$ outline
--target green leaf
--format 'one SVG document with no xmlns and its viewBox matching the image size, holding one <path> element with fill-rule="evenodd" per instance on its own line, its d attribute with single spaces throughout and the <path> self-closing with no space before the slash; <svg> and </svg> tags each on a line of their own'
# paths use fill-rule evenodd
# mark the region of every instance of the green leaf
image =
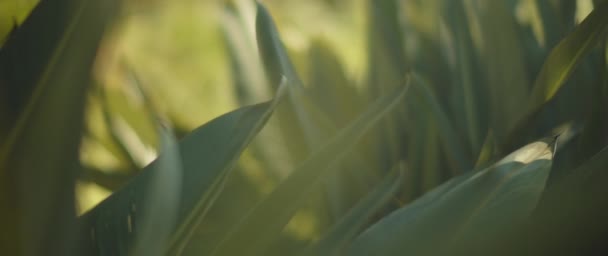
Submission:
<svg viewBox="0 0 608 256">
<path fill-rule="evenodd" d="M 143 213 L 141 224 L 137 226 L 138 237 L 136 241 L 133 255 L 165 255 L 170 240 L 169 239 L 177 223 L 177 216 L 179 207 L 181 192 L 183 170 L 179 148 L 177 142 L 173 136 L 173 132 L 169 129 L 160 129 L 159 133 L 161 149 L 160 154 L 149 181 L 145 198 L 143 204 Z M 133 225 L 133 220 L 131 219 L 129 224 Z"/>
<path fill-rule="evenodd" d="M 199 226 L 209 208 L 213 203 L 231 169 L 244 149 L 264 125 L 275 108 L 279 100 L 284 96 L 284 83 L 273 101 L 242 108 L 223 115 L 196 129 L 180 141 L 178 150 L 181 154 L 181 162 L 183 170 L 181 182 L 180 200 L 177 215 L 178 226 L 173 235 L 170 250 L 171 254 L 180 254 L 190 241 L 193 233 Z M 84 251 L 89 255 L 127 255 L 137 237 L 136 231 L 146 213 L 141 211 L 146 203 L 147 190 L 157 172 L 162 169 L 157 166 L 163 163 L 156 160 L 149 165 L 130 183 L 81 217 L 81 223 L 86 234 L 91 234 L 80 243 L 84 245 Z"/>
<path fill-rule="evenodd" d="M 337 125 L 337 127 L 342 127 L 355 118 L 362 108 L 363 102 L 354 85 L 350 83 L 338 58 L 326 42 L 317 40 L 312 43 L 309 50 L 310 60 L 309 58 L 310 94 L 312 99 Z"/>
<path fill-rule="evenodd" d="M 8 248 L 4 253 L 15 255 L 66 255 L 72 250 L 75 231 L 74 225 L 76 221 L 74 187 L 79 161 L 78 157 L 87 89 L 90 82 L 90 71 L 106 25 L 116 12 L 117 1 L 42 1 L 27 20 L 12 34 L 0 52 L 0 90 L 7 100 L 0 101 L 0 111 L 7 115 L 9 122 L 2 122 L 3 129 L 11 129 L 7 137 L 0 140 L 0 226 L 4 227 L 0 233 L 0 247 Z"/>
<path fill-rule="evenodd" d="M 388 202 L 394 195 L 401 186 L 403 182 L 403 175 L 401 171 L 391 171 L 375 189 L 363 198 L 349 211 L 347 215 L 342 218 L 327 234 L 300 255 L 334 255 L 342 249 L 361 229 L 367 222 L 369 218 Z"/>
<path fill-rule="evenodd" d="M 280 127 L 280 131 L 289 153 L 292 165 L 298 164 L 306 159 L 313 149 L 323 145 L 327 139 L 336 134 L 336 122 L 343 126 L 344 121 L 327 114 L 333 109 L 323 108 L 322 99 L 304 89 L 285 51 L 271 17 L 263 6 L 258 3 L 256 22 L 258 45 L 269 78 L 272 82 L 274 76 L 285 74 L 290 85 L 288 89 L 288 100 L 277 108 L 277 117 Z M 370 161 L 363 157 L 359 158 L 361 154 L 353 157 L 354 161 L 336 168 L 344 170 L 338 174 L 328 178 L 319 194 L 323 198 L 327 198 L 326 204 L 320 207 L 312 206 L 315 215 L 319 221 L 319 227 L 324 229 L 326 223 L 331 223 L 333 219 L 345 213 L 357 199 L 356 196 L 367 191 L 367 186 L 360 186 L 378 180 L 369 178 L 369 172 L 374 168 L 368 168 Z M 349 85 L 332 83 L 324 85 L 328 88 L 341 88 Z M 349 117 L 353 118 L 355 113 L 359 109 L 355 106 L 346 107 L 352 113 Z M 342 186 L 354 179 L 357 185 Z M 313 200 L 312 204 L 318 204 L 320 200 Z M 343 112 L 340 117 L 348 117 Z M 354 94 L 341 95 L 347 97 Z"/>
<path fill-rule="evenodd" d="M 230 60 L 233 84 L 235 89 L 235 93 L 240 104 L 244 105 L 250 104 L 271 94 L 268 90 L 263 68 L 260 64 L 261 60 L 257 53 L 255 34 L 251 33 L 247 22 L 244 18 L 250 15 L 245 12 L 251 9 L 255 12 L 255 4 L 251 1 L 238 1 L 238 3 L 230 2 L 226 3 L 222 16 L 222 23 L 221 23 L 224 40 L 227 46 L 227 52 Z"/>
<path fill-rule="evenodd" d="M 291 141 L 287 146 L 293 163 L 298 163 L 306 158 L 310 151 L 321 138 L 319 136 L 323 132 L 314 121 L 311 113 L 303 106 L 307 100 L 302 83 L 281 41 L 275 25 L 270 15 L 266 9 L 261 3 L 257 2 L 256 31 L 258 47 L 264 66 L 266 72 L 267 78 L 271 85 L 282 76 L 287 77 L 288 89 L 288 99 L 285 103 L 277 109 L 277 115 L 281 131 L 285 141 Z"/>
<path fill-rule="evenodd" d="M 545 191 L 534 213 L 533 217 L 521 232 L 516 232 L 502 247 L 506 249 L 502 255 L 519 255 L 523 254 L 538 255 L 592 255 L 597 253 L 597 245 L 602 244 L 605 231 L 608 227 L 608 222 L 605 217 L 608 213 L 608 202 L 607 198 L 599 195 L 605 195 L 608 191 L 606 184 L 608 180 L 608 174 L 605 170 L 608 165 L 608 147 L 605 147 L 578 167 L 570 170 L 566 175 L 560 177 L 550 184 Z M 529 241 L 534 241 L 534 246 L 530 246 Z"/>
<path fill-rule="evenodd" d="M 534 86 L 529 99 L 525 110 L 520 116 L 519 120 L 510 130 L 509 139 L 503 149 L 508 149 L 514 146 L 514 139 L 521 137 L 526 131 L 530 123 L 546 103 L 550 101 L 556 94 L 582 60 L 601 40 L 605 38 L 608 27 L 608 2 L 604 2 L 593 10 L 585 19 L 582 23 L 577 26 L 573 32 L 560 41 L 560 43 L 552 49 L 535 81 Z"/>
<path fill-rule="evenodd" d="M 399 20 L 399 9 L 400 5 L 399 1 L 391 0 L 381 0 L 379 1 L 373 1 L 368 3 L 368 14 L 370 18 L 368 41 L 369 47 L 369 61 L 374 64 L 368 66 L 369 86 L 372 91 L 371 97 L 375 97 L 382 94 L 384 90 L 389 90 L 400 83 L 406 70 L 405 56 L 403 48 L 403 40 Z"/>
<path fill-rule="evenodd" d="M 409 86 L 404 86 L 382 96 L 359 117 L 326 144 L 311 154 L 309 158 L 297 167 L 285 181 L 279 184 L 277 188 L 242 219 L 237 226 L 224 237 L 212 255 L 252 255 L 263 254 L 267 246 L 279 237 L 283 228 L 302 204 L 305 197 L 310 194 L 320 181 L 337 170 L 336 166 L 340 161 L 354 146 L 357 141 L 376 123 L 402 100 Z"/>
<path fill-rule="evenodd" d="M 539 74 L 536 79 L 528 107 L 528 112 L 535 112 L 555 95 L 574 70 L 577 65 L 588 52 L 596 46 L 599 41 L 605 37 L 605 32 L 608 27 L 608 16 L 605 15 L 608 10 L 608 3 L 604 3 L 594 9 L 584 21 L 576 27 L 576 29 L 565 38 L 556 46 L 552 50 L 546 60 Z"/>
<path fill-rule="evenodd" d="M 551 165 L 553 143 L 535 142 L 524 147 L 506 157 L 491 167 L 478 172 L 470 172 L 462 176 L 456 177 L 420 198 L 411 204 L 394 212 L 369 228 L 354 241 L 347 255 L 459 255 L 464 252 L 483 248 L 484 243 L 523 221 L 535 207 L 545 186 Z"/>
<path fill-rule="evenodd" d="M 271 16 L 266 9 L 261 3 L 256 1 L 257 5 L 256 27 L 256 31 L 259 50 L 264 63 L 270 85 L 274 85 L 278 83 L 282 76 L 286 76 L 289 87 L 297 87 L 301 88 L 303 85 L 293 65 L 286 52 Z"/>
</svg>

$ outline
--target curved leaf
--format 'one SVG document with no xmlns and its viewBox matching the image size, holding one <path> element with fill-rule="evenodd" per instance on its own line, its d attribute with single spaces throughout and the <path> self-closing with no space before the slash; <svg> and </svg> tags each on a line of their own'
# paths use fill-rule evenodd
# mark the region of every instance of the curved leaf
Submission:
<svg viewBox="0 0 608 256">
<path fill-rule="evenodd" d="M 283 75 L 287 78 L 289 87 L 302 87 L 302 83 L 295 69 L 286 52 L 271 16 L 263 5 L 256 1 L 257 5 L 256 28 L 258 47 L 271 85 L 277 84 Z"/>
<path fill-rule="evenodd" d="M 278 238 L 283 228 L 302 204 L 306 195 L 310 194 L 312 190 L 323 179 L 340 168 L 334 168 L 339 162 L 354 146 L 357 141 L 376 123 L 402 100 L 409 86 L 404 86 L 382 96 L 358 118 L 317 151 L 313 152 L 309 158 L 297 167 L 287 179 L 280 184 L 275 190 L 244 217 L 234 229 L 230 231 L 214 251 L 213 255 L 252 255 L 263 254 L 267 246 L 273 241 Z"/>
<path fill-rule="evenodd" d="M 275 108 L 279 100 L 283 97 L 284 85 L 279 87 L 278 96 L 272 101 L 242 108 L 221 116 L 198 128 L 181 140 L 178 146 L 181 153 L 182 175 L 179 207 L 177 211 L 177 228 L 174 232 L 170 251 L 174 254 L 179 254 L 189 242 L 194 231 L 200 224 L 206 212 L 221 189 L 223 183 L 239 156 L 245 148 L 264 125 Z M 157 166 L 162 163 L 157 159 L 149 165 L 129 184 L 109 197 L 93 209 L 81 217 L 84 232 L 90 235 L 81 242 L 87 255 L 127 255 L 137 237 L 137 230 L 145 213 L 141 210 L 145 203 L 149 185 L 153 180 L 154 175 L 162 169 Z"/>
<path fill-rule="evenodd" d="M 520 223 L 531 213 L 540 197 L 551 166 L 552 152 L 552 145 L 545 142 L 537 142 L 528 145 L 511 154 L 489 168 L 478 172 L 472 172 L 455 178 L 423 196 L 411 204 L 392 213 L 368 229 L 357 238 L 348 252 L 348 255 L 456 255 L 482 247 L 484 242 L 495 237 L 511 227 Z"/>
<path fill-rule="evenodd" d="M 177 142 L 173 136 L 171 129 L 160 129 L 159 133 L 161 150 L 155 169 L 148 185 L 146 196 L 143 206 L 143 213 L 141 224 L 136 232 L 140 235 L 135 243 L 135 247 L 133 255 L 141 255 L 148 256 L 159 255 L 164 255 L 167 248 L 170 236 L 177 223 L 177 213 L 179 206 L 183 172 L 180 153 Z M 132 218 L 130 224 L 133 225 Z"/>
<path fill-rule="evenodd" d="M 534 112 L 553 97 L 574 70 L 577 65 L 588 52 L 597 45 L 597 43 L 607 35 L 605 33 L 608 27 L 608 3 L 605 3 L 595 8 L 589 16 L 570 34 L 559 43 L 550 53 L 536 79 L 532 93 L 529 102 L 528 110 Z"/>
<path fill-rule="evenodd" d="M 603 2 L 592 11 L 575 30 L 563 39 L 552 49 L 535 81 L 533 89 L 527 103 L 527 107 L 519 119 L 510 129 L 508 138 L 503 146 L 503 150 L 508 150 L 514 147 L 518 141 L 527 130 L 531 122 L 545 104 L 549 102 L 556 94 L 582 60 L 602 39 L 606 37 L 606 31 L 608 27 L 608 2 Z"/>
</svg>

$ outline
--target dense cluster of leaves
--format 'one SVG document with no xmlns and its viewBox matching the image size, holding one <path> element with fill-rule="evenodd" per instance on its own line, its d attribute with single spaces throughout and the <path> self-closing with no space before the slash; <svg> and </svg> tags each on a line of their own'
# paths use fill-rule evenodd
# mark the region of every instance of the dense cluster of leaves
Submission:
<svg viewBox="0 0 608 256">
<path fill-rule="evenodd" d="M 405 4 L 395 0 L 369 1 L 366 81 L 358 83 L 349 78 L 331 48 L 319 40 L 313 43 L 305 60 L 293 63 L 268 11 L 260 2 L 236 1 L 225 4 L 222 26 L 229 55 L 237 100 L 244 106 L 210 121 L 177 140 L 171 125 L 165 123 L 146 92 L 135 82 L 133 87 L 142 97 L 148 112 L 143 118 L 155 125 L 161 155 L 124 183 L 108 180 L 108 175 L 82 167 L 79 156 L 88 92 L 97 91 L 103 102 L 104 90 L 90 90 L 90 72 L 104 28 L 116 13 L 116 1 L 47 0 L 40 3 L 25 22 L 9 36 L 0 51 L 0 222 L 0 250 L 6 255 L 454 255 L 587 254 L 608 251 L 602 240 L 608 231 L 608 201 L 605 197 L 608 181 L 605 170 L 608 165 L 608 36 L 608 2 L 600 1 L 580 24 L 575 21 L 573 1 L 409 1 Z M 116 191 L 110 197 L 79 217 L 76 212 L 74 188 L 77 179 L 86 179 Z M 123 137 L 111 131 L 116 150 L 135 169 L 142 161 L 133 158 Z M 403 8 L 412 8 L 437 18 L 431 25 L 422 22 Z M 514 14 L 521 5 L 528 5 L 528 24 Z M 258 168 L 238 161 L 245 151 L 254 157 Z M 103 119 L 111 127 L 116 120 L 107 106 L 103 108 Z M 248 19 L 251 10 L 255 11 L 255 39 L 249 32 Z M 264 102 L 264 91 L 274 91 L 273 99 Z M 251 179 L 263 180 L 270 185 L 262 186 Z"/>
</svg>

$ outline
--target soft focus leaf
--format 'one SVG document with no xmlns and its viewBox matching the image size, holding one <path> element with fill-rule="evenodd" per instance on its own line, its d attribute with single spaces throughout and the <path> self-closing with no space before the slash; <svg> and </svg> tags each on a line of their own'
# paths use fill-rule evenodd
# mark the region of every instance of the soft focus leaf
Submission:
<svg viewBox="0 0 608 256">
<path fill-rule="evenodd" d="M 396 211 L 372 226 L 357 238 L 348 252 L 352 255 L 466 255 L 467 249 L 471 252 L 482 250 L 483 244 L 515 225 L 520 225 L 531 213 L 540 197 L 551 166 L 552 152 L 552 145 L 545 142 L 535 142 L 524 147 L 506 157 L 491 167 L 478 172 L 472 172 L 463 176 L 457 177 L 425 195 L 414 202 Z"/>
<path fill-rule="evenodd" d="M 317 151 L 313 152 L 309 158 L 298 166 L 286 180 L 279 184 L 277 188 L 242 219 L 234 229 L 229 232 L 215 250 L 213 255 L 238 255 L 245 254 L 254 255 L 263 254 L 268 245 L 278 238 L 283 228 L 302 204 L 303 200 L 320 181 L 323 177 L 327 177 L 338 168 L 334 168 L 345 155 L 350 152 L 355 144 L 364 134 L 368 130 L 393 108 L 404 96 L 408 86 L 404 86 L 382 96 L 358 118 Z"/>
<path fill-rule="evenodd" d="M 261 60 L 257 52 L 255 38 L 249 33 L 247 21 L 242 18 L 249 13 L 237 12 L 251 5 L 255 7 L 254 3 L 249 1 L 239 1 L 235 6 L 246 5 L 246 7 L 236 8 L 231 5 L 225 6 L 222 17 L 222 27 L 224 34 L 224 38 L 228 48 L 228 54 L 231 60 L 232 82 L 234 85 L 236 96 L 240 104 L 244 105 L 249 104 L 269 95 L 263 67 L 260 64 Z"/>
<path fill-rule="evenodd" d="M 527 98 L 530 81 L 525 72 L 525 52 L 523 52 L 522 43 L 516 31 L 517 25 L 515 18 L 511 13 L 505 1 L 491 3 L 486 1 L 477 5 L 479 7 L 476 13 L 479 17 L 478 23 L 481 28 L 481 35 L 483 39 L 483 45 L 481 50 L 484 56 L 482 63 L 487 80 L 488 102 L 490 109 L 489 121 L 497 139 L 501 141 L 505 139 L 508 127 L 515 121 L 522 109 L 521 101 Z"/>
<path fill-rule="evenodd" d="M 301 255 L 333 255 L 342 250 L 345 245 L 353 239 L 360 230 L 378 209 L 384 206 L 393 196 L 401 186 L 403 179 L 402 173 L 397 170 L 388 174 L 380 184 L 372 191 L 358 202 L 327 234 L 305 251 Z"/>
<path fill-rule="evenodd" d="M 608 3 L 603 3 L 594 9 L 584 21 L 579 25 L 551 51 L 537 77 L 525 110 L 521 116 L 520 120 L 511 130 L 510 136 L 514 139 L 517 137 L 521 137 L 528 124 L 543 106 L 552 99 L 584 57 L 598 44 L 601 39 L 605 38 L 608 25 Z M 514 141 L 507 141 L 509 145 L 507 149 L 513 146 Z"/>
<path fill-rule="evenodd" d="M 606 197 L 600 196 L 608 192 L 606 185 L 608 174 L 605 170 L 608 165 L 608 148 L 604 148 L 578 167 L 571 170 L 565 175 L 548 186 L 534 213 L 533 217 L 522 231 L 516 233 L 497 248 L 502 250 L 501 255 L 533 254 L 538 255 L 592 255 L 602 251 L 603 239 L 608 223 L 605 217 L 608 212 L 608 201 Z M 529 246 L 528 241 L 534 241 L 534 246 Z"/>
<path fill-rule="evenodd" d="M 283 93 L 279 92 L 277 97 L 273 101 L 242 108 L 221 116 L 198 128 L 180 141 L 178 150 L 181 154 L 181 163 L 183 168 L 179 207 L 177 213 L 177 228 L 173 236 L 170 252 L 174 254 L 179 254 L 189 242 L 194 231 L 200 224 L 207 210 L 213 202 L 214 198 L 221 189 L 223 183 L 242 151 L 263 126 L 276 106 Z M 82 242 L 88 255 L 126 255 L 132 246 L 137 234 L 133 232 L 141 223 L 142 218 L 146 213 L 141 210 L 146 205 L 147 190 L 157 172 L 163 169 L 156 166 L 163 163 L 157 160 L 145 168 L 133 181 L 81 217 L 81 221 L 86 234 L 92 234 Z"/>
<path fill-rule="evenodd" d="M 402 31 L 399 26 L 399 12 L 400 2 L 393 0 L 367 1 L 369 21 L 367 38 L 368 44 L 367 51 L 369 62 L 374 64 L 368 65 L 367 84 L 366 92 L 368 100 L 372 100 L 379 95 L 384 93 L 401 84 L 407 70 L 403 45 Z M 371 145 L 377 148 L 380 160 L 381 169 L 388 169 L 392 166 L 389 163 L 396 161 L 404 150 L 402 145 L 398 142 L 404 140 L 404 134 L 399 132 L 400 125 L 404 118 L 403 107 L 397 107 L 395 112 L 388 118 L 372 134 L 380 145 Z"/>
<path fill-rule="evenodd" d="M 64 255 L 73 251 L 75 235 L 75 203 L 74 186 L 78 168 L 78 156 L 87 88 L 91 81 L 90 72 L 105 26 L 115 14 L 117 5 L 115 1 L 45 1 L 36 7 L 29 18 L 14 32 L 0 51 L 0 91 L 8 97 L 0 103 L 0 108 L 8 117 L 8 122 L 2 122 L 10 131 L 7 138 L 1 138 L 0 147 L 0 226 L 4 227 L 0 233 L 0 247 L 7 249 L 3 253 L 14 255 Z"/>
<path fill-rule="evenodd" d="M 179 149 L 177 142 L 173 136 L 171 130 L 161 129 L 159 133 L 161 149 L 159 157 L 152 176 L 146 189 L 147 193 L 143 203 L 143 213 L 141 224 L 137 226 L 136 232 L 139 236 L 136 241 L 133 255 L 165 255 L 170 240 L 169 239 L 177 223 L 177 215 L 179 207 L 183 171 Z"/>
<path fill-rule="evenodd" d="M 278 84 L 278 83 L 282 76 L 286 76 L 289 87 L 303 87 L 302 83 L 291 61 L 288 56 L 271 16 L 263 5 L 259 2 L 257 2 L 256 31 L 259 51 L 265 66 L 270 85 Z"/>
<path fill-rule="evenodd" d="M 453 95 L 450 99 L 452 103 L 449 112 L 453 114 L 452 118 L 455 128 L 461 133 L 466 134 L 467 141 L 471 156 L 475 157 L 481 149 L 482 140 L 485 136 L 487 108 L 483 96 L 486 95 L 482 85 L 483 77 L 477 58 L 475 45 L 471 33 L 471 29 L 468 25 L 469 20 L 465 8 L 463 1 L 448 1 L 443 10 L 443 12 L 453 40 L 449 46 L 454 50 L 455 62 L 452 68 L 452 76 L 454 79 L 454 85 L 452 91 Z"/>
<path fill-rule="evenodd" d="M 411 108 L 420 108 L 438 127 L 438 133 L 443 143 L 445 149 L 455 169 L 455 173 L 462 172 L 472 167 L 471 160 L 466 155 L 463 148 L 466 148 L 461 141 L 447 115 L 439 103 L 426 80 L 422 77 L 414 73 L 412 76 L 412 90 L 411 97 L 412 103 Z"/>
</svg>

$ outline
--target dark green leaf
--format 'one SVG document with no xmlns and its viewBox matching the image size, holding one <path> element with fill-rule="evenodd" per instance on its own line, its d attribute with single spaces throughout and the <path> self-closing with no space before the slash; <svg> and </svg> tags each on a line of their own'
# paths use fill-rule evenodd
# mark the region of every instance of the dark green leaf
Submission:
<svg viewBox="0 0 608 256">
<path fill-rule="evenodd" d="M 14 32 L 0 51 L 0 90 L 7 98 L 0 103 L 1 112 L 6 112 L 9 122 L 2 122 L 3 129 L 10 129 L 9 135 L 0 142 L 0 226 L 4 227 L 0 233 L 0 247 L 8 248 L 4 253 L 12 255 L 64 255 L 72 251 L 75 230 L 74 225 L 76 220 L 74 187 L 79 161 L 78 157 L 87 87 L 91 83 L 90 72 L 97 49 L 107 23 L 116 13 L 117 1 L 42 1 L 28 19 Z"/>
<path fill-rule="evenodd" d="M 583 22 L 576 27 L 574 31 L 564 38 L 557 46 L 552 49 L 535 81 L 534 86 L 528 101 L 524 112 L 520 114 L 520 118 L 510 130 L 510 136 L 504 149 L 512 148 L 514 143 L 518 143 L 515 139 L 522 137 L 531 122 L 545 104 L 551 100 L 566 81 L 581 61 L 606 35 L 606 31 L 608 27 L 608 2 L 605 2 L 595 8 Z"/>
</svg>

